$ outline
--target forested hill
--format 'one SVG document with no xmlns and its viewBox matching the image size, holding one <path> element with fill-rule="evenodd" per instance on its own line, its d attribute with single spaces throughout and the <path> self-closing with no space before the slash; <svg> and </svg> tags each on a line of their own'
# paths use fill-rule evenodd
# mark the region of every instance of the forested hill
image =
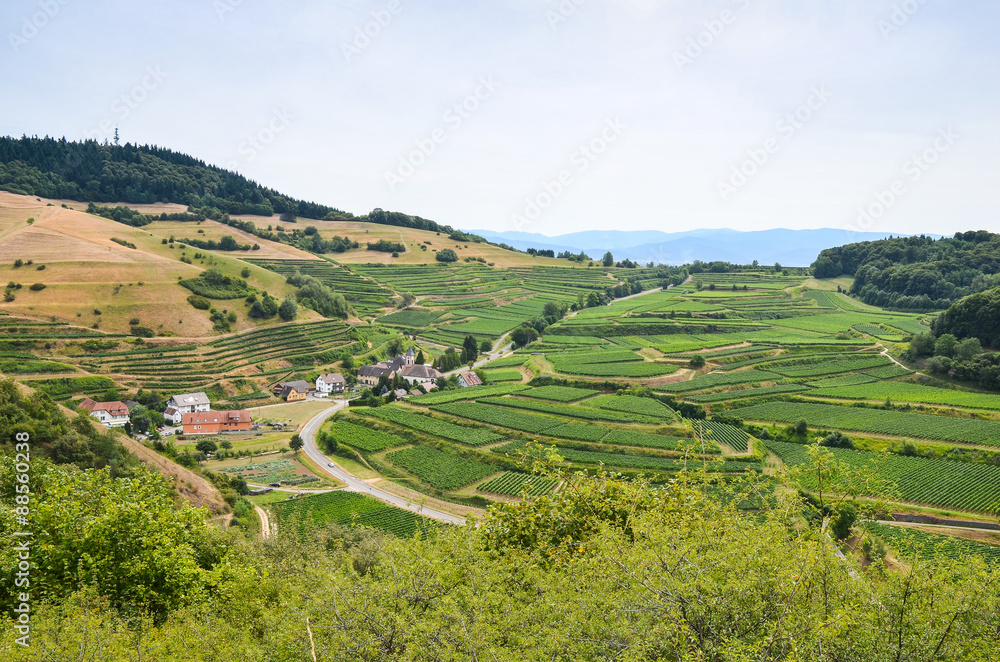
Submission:
<svg viewBox="0 0 1000 662">
<path fill-rule="evenodd" d="M 950 308 L 935 321 L 934 330 L 937 335 L 952 334 L 958 339 L 975 338 L 1000 348 L 1000 288 L 991 290 L 977 293 L 961 300 Z"/>
<path fill-rule="evenodd" d="M 62 139 L 27 137 L 20 138 L 0 137 L 0 188 L 16 193 L 43 197 L 83 201 L 143 203 L 169 202 L 201 207 L 213 207 L 227 213 L 266 215 L 288 212 L 312 218 L 322 218 L 336 209 L 323 205 L 294 199 L 262 186 L 238 174 L 212 166 L 190 156 L 154 146 L 100 144 L 96 141 L 72 142 Z"/>
<path fill-rule="evenodd" d="M 19 194 L 84 202 L 177 203 L 204 210 L 217 210 L 221 213 L 270 216 L 275 213 L 329 220 L 354 220 L 447 233 L 459 240 L 482 242 L 483 239 L 421 217 L 376 209 L 361 218 L 326 205 L 296 199 L 260 185 L 236 173 L 213 166 L 191 156 L 154 146 L 101 144 L 95 141 L 73 142 L 62 139 L 29 137 L 15 138 L 0 136 L 0 189 Z"/>
<path fill-rule="evenodd" d="M 816 278 L 828 278 L 847 274 L 855 277 L 851 292 L 867 304 L 902 310 L 924 311 L 944 309 L 966 296 L 1000 286 L 1000 236 L 986 231 L 973 231 L 938 240 L 923 236 L 903 237 L 851 244 L 822 251 L 814 265 Z"/>
</svg>

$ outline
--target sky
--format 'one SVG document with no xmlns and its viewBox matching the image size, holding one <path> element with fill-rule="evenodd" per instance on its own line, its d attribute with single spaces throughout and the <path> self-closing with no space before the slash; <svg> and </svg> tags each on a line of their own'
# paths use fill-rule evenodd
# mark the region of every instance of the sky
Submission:
<svg viewBox="0 0 1000 662">
<path fill-rule="evenodd" d="M 966 229 L 1000 230 L 998 179 L 1000 172 L 1000 3 L 987 0 L 549 0 L 340 0 L 89 0 L 4 0 L 0 15 L 5 44 L 0 44 L 0 134 L 112 139 L 116 125 L 124 142 L 161 145 L 239 172 L 284 193 L 361 214 L 377 207 L 415 214 L 457 227 L 556 235 L 585 230 L 799 229 L 824 228 L 880 232 L 949 234 Z"/>
</svg>

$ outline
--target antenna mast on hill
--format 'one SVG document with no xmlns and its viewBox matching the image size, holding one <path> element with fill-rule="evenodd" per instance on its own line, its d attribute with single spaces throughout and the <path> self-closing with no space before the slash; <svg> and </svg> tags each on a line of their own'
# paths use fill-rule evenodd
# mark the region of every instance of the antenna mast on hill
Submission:
<svg viewBox="0 0 1000 662">
<path fill-rule="evenodd" d="M 117 125 L 116 124 L 114 135 L 114 143 L 116 146 L 120 145 L 119 134 L 119 130 Z"/>
</svg>

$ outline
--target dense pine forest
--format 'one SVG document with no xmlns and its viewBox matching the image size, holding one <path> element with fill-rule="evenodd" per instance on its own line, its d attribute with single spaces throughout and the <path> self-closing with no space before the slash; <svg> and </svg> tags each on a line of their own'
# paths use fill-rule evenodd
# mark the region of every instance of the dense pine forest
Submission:
<svg viewBox="0 0 1000 662">
<path fill-rule="evenodd" d="M 813 265 L 817 278 L 830 278 L 846 274 L 856 278 L 850 292 L 868 304 L 898 310 L 928 311 L 945 309 L 965 296 L 1000 286 L 1000 235 L 982 231 L 971 231 L 938 240 L 924 236 L 902 237 L 852 244 L 824 250 Z"/>
</svg>

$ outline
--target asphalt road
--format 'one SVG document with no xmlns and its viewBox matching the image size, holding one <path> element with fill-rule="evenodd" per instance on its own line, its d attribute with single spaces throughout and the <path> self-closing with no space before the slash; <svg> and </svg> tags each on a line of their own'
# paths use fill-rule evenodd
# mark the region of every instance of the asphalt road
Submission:
<svg viewBox="0 0 1000 662">
<path fill-rule="evenodd" d="M 316 415 L 306 423 L 300 435 L 304 442 L 303 450 L 320 468 L 331 476 L 346 484 L 344 490 L 368 495 L 391 505 L 440 521 L 456 525 L 464 525 L 466 522 L 464 518 L 418 504 L 370 485 L 349 473 L 339 466 L 334 459 L 326 456 L 318 448 L 315 442 L 315 435 L 325 420 L 348 405 L 342 401 Z"/>
</svg>

